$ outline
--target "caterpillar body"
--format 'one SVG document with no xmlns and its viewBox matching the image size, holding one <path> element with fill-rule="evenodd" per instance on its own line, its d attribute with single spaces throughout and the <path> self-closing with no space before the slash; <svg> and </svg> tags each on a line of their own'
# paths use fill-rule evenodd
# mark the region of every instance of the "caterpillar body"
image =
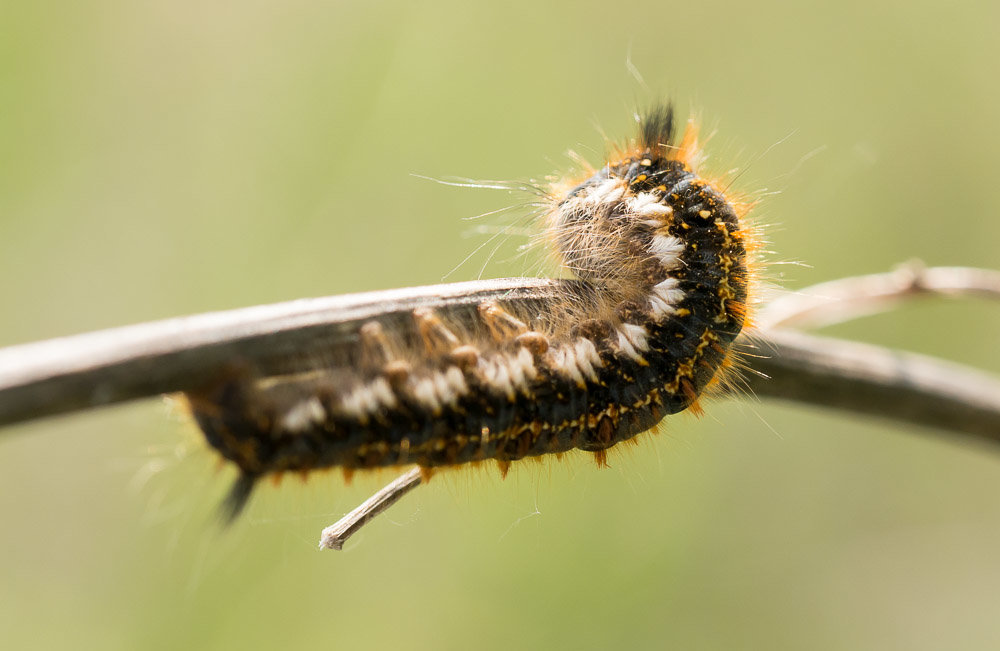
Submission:
<svg viewBox="0 0 1000 651">
<path fill-rule="evenodd" d="M 667 415 L 691 408 L 729 363 L 731 346 L 746 320 L 750 263 L 744 206 L 732 200 L 693 169 L 698 157 L 695 128 L 689 123 L 679 143 L 674 142 L 673 109 L 663 105 L 641 119 L 638 136 L 580 182 L 552 185 L 543 225 L 545 236 L 564 266 L 577 278 L 557 300 L 535 301 L 495 297 L 463 310 L 413 309 L 403 321 L 385 325 L 376 317 L 355 325 L 351 345 L 337 362 L 277 375 L 241 372 L 188 395 L 194 415 L 211 446 L 238 466 L 241 474 L 227 501 L 232 517 L 244 507 L 257 480 L 269 474 L 341 466 L 345 471 L 414 463 L 426 469 L 494 458 L 505 475 L 511 461 L 581 448 L 605 465 L 606 450 L 651 428 Z"/>
</svg>

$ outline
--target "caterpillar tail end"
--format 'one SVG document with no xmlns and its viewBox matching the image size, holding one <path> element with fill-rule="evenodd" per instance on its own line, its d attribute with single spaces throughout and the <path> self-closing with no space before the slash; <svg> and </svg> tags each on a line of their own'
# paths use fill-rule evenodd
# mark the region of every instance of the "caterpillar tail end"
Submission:
<svg viewBox="0 0 1000 651">
<path fill-rule="evenodd" d="M 241 473 L 239 477 L 233 485 L 225 499 L 220 505 L 219 510 L 221 519 L 224 526 L 229 526 L 238 518 L 245 508 L 252 494 L 257 482 L 258 476 L 246 473 Z"/>
</svg>

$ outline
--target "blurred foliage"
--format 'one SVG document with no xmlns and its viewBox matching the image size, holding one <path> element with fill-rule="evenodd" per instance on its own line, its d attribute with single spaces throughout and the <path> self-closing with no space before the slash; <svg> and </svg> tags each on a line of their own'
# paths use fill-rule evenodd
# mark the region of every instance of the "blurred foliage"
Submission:
<svg viewBox="0 0 1000 651">
<path fill-rule="evenodd" d="M 535 272 L 536 257 L 519 255 L 520 235 L 488 245 L 451 270 L 512 218 L 462 219 L 526 200 L 503 192 L 449 188 L 414 176 L 536 180 L 569 166 L 569 147 L 598 162 L 608 138 L 628 136 L 633 110 L 668 96 L 700 116 L 711 138 L 709 166 L 718 173 L 740 167 L 739 188 L 766 197 L 757 212 L 775 252 L 769 275 L 787 288 L 887 268 L 905 260 L 998 267 L 1000 167 L 998 3 L 842 2 L 821 6 L 789 2 L 340 3 L 311 0 L 226 2 L 91 0 L 69 3 L 0 1 L 0 330 L 1 345 L 182 314 L 352 291 Z M 220 533 L 212 512 L 230 480 L 180 413 L 153 401 L 7 429 L 0 440 L 0 646 L 7 648 L 547 648 L 993 649 L 1000 641 L 995 592 L 1000 579 L 1000 458 L 996 451 L 863 419 L 747 400 L 714 405 L 706 418 L 677 417 L 601 471 L 583 457 L 517 468 L 505 482 L 486 470 L 453 472 L 410 496 L 338 554 L 314 551 L 319 531 L 392 476 L 361 477 L 347 488 L 335 474 L 262 491 L 238 526 Z M 833 334 L 924 352 L 1000 370 L 995 305 L 930 302 L 832 329 Z M 645 79 L 646 88 L 627 71 L 629 57 Z"/>
</svg>

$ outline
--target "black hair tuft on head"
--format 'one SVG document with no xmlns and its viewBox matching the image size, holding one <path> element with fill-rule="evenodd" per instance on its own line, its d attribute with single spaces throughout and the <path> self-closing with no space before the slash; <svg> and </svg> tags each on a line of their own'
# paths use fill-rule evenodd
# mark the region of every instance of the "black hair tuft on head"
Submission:
<svg viewBox="0 0 1000 651">
<path fill-rule="evenodd" d="M 656 151 L 661 147 L 673 145 L 674 127 L 674 113 L 673 106 L 669 103 L 664 103 L 653 108 L 640 119 L 640 128 L 641 140 L 640 145 L 643 150 Z"/>
</svg>

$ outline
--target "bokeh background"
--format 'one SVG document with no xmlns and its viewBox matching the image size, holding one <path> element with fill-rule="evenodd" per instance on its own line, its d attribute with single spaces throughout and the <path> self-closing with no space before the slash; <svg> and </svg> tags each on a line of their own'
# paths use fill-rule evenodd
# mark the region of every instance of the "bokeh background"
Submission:
<svg viewBox="0 0 1000 651">
<path fill-rule="evenodd" d="M 419 178 L 538 179 L 569 165 L 568 148 L 599 162 L 605 139 L 629 135 L 632 110 L 668 96 L 718 134 L 707 145 L 712 170 L 744 169 L 737 186 L 765 197 L 758 211 L 775 255 L 770 275 L 789 289 L 857 273 L 883 271 L 914 257 L 933 264 L 999 267 L 1000 4 L 845 1 L 818 7 L 794 2 L 499 2 L 135 1 L 11 2 L 0 2 L 0 345 L 191 313 L 337 293 L 534 272 L 537 260 L 516 251 L 526 240 L 515 232 L 493 256 L 488 233 L 518 220 L 468 217 L 525 200 L 502 192 L 453 188 Z M 0 435 L 0 646 L 7 648 L 483 648 L 993 649 L 1000 645 L 1000 454 L 934 432 L 750 399 L 711 405 L 706 418 L 674 417 L 661 433 L 599 470 L 586 458 L 517 468 L 505 482 L 489 471 L 451 473 L 416 491 L 339 553 L 315 551 L 318 532 L 393 476 L 358 477 L 350 487 L 334 474 L 260 491 L 243 521 L 222 532 L 213 513 L 234 473 L 218 465 L 179 410 L 159 399 L 5 429 Z M 1000 371 L 996 305 L 930 301 L 827 330 L 829 334 L 905 348 Z"/>
</svg>

